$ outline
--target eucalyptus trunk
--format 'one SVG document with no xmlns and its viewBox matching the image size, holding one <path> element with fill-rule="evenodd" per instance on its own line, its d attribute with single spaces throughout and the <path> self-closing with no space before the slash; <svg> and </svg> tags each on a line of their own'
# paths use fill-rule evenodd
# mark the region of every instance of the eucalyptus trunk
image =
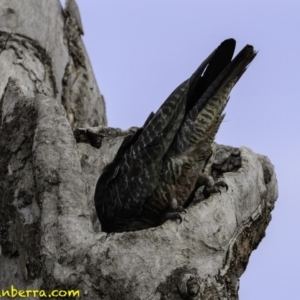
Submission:
<svg viewBox="0 0 300 300">
<path fill-rule="evenodd" d="M 126 131 L 107 127 L 105 104 L 96 82 L 88 56 L 81 38 L 83 30 L 75 1 L 68 1 L 68 7 L 64 12 L 58 0 L 1 0 L 0 39 L 0 202 L 0 287 L 9 290 L 12 284 L 17 290 L 80 290 L 82 299 L 238 299 L 239 278 L 245 270 L 251 253 L 258 245 L 265 233 L 277 195 L 277 184 L 274 168 L 267 157 L 257 154 L 244 147 L 237 149 L 214 144 L 214 155 L 206 167 L 209 172 L 222 175 L 229 188 L 227 192 L 215 194 L 205 201 L 196 193 L 194 204 L 189 206 L 181 224 L 169 221 L 158 227 L 140 231 L 109 234 L 103 233 L 95 212 L 93 197 L 96 182 L 104 166 L 112 160 L 122 140 L 137 129 L 133 128 Z"/>
</svg>

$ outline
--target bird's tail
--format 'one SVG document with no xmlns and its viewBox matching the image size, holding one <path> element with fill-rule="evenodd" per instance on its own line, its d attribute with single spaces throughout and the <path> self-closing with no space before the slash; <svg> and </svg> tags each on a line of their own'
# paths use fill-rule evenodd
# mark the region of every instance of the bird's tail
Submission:
<svg viewBox="0 0 300 300">
<path fill-rule="evenodd" d="M 256 54 L 252 46 L 246 45 L 240 52 L 221 72 L 211 83 L 203 94 L 198 100 L 195 105 L 186 115 L 181 127 L 178 132 L 175 138 L 172 146 L 175 153 L 184 153 L 192 151 L 200 144 L 203 146 L 203 140 L 210 145 L 213 140 L 224 117 L 222 113 L 229 99 L 229 94 L 234 86 L 241 77 Z"/>
</svg>

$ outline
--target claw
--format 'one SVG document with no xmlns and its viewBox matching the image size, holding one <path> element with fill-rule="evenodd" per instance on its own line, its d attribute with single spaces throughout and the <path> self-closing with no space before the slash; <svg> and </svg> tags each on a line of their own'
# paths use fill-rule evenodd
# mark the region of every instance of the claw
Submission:
<svg viewBox="0 0 300 300">
<path fill-rule="evenodd" d="M 218 186 L 226 188 L 226 191 L 228 191 L 228 186 L 226 182 L 222 181 L 219 181 L 215 183 L 215 186 Z"/>
<path fill-rule="evenodd" d="M 221 191 L 218 187 L 214 186 L 211 186 L 213 187 L 207 187 L 205 188 L 207 192 L 211 193 L 215 193 L 219 192 L 221 195 Z"/>
<path fill-rule="evenodd" d="M 186 208 L 185 210 L 182 206 L 179 206 L 176 211 L 182 213 L 186 214 L 187 210 L 186 212 Z"/>
<path fill-rule="evenodd" d="M 172 219 L 170 220 L 175 220 L 179 219 L 179 225 L 182 221 L 182 218 L 180 214 L 177 212 L 169 212 L 171 213 L 166 213 L 165 215 L 165 219 L 167 220 Z"/>
<path fill-rule="evenodd" d="M 227 192 L 228 190 L 228 185 L 223 181 L 219 181 L 215 183 L 212 177 L 210 176 L 209 176 L 205 185 L 205 187 L 203 191 L 204 198 L 207 199 L 213 193 L 217 193 L 217 192 L 221 194 L 222 192 L 220 188 L 222 188 L 221 187 L 226 189 Z"/>
<path fill-rule="evenodd" d="M 179 223 L 180 225 L 182 223 L 182 219 L 181 215 L 178 215 Z"/>
<path fill-rule="evenodd" d="M 175 220 L 179 219 L 179 225 L 182 221 L 182 215 L 181 217 L 180 213 L 186 213 L 186 211 L 182 206 L 178 206 L 178 203 L 176 199 L 172 199 L 171 203 L 170 201 L 170 206 L 169 210 L 165 215 L 164 217 L 166 221 L 167 220 L 170 219 Z"/>
</svg>

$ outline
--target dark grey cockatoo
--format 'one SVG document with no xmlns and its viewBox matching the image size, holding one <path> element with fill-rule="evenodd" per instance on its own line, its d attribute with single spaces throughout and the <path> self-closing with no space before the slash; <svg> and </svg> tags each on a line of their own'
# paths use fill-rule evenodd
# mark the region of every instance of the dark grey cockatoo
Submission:
<svg viewBox="0 0 300 300">
<path fill-rule="evenodd" d="M 188 204 L 191 195 L 196 187 L 204 185 L 207 194 L 218 192 L 220 186 L 227 187 L 226 183 L 222 181 L 214 183 L 213 179 L 208 174 L 204 174 L 203 170 L 212 152 L 212 143 L 224 117 L 223 111 L 228 101 L 230 92 L 256 54 L 252 46 L 246 45 L 232 61 L 235 45 L 235 39 L 228 39 L 221 43 L 198 68 L 192 76 L 177 87 L 160 107 L 156 113 L 151 113 L 143 126 L 134 134 L 126 137 L 120 147 L 113 161 L 105 167 L 97 183 L 94 197 L 97 214 L 101 223 L 103 231 L 108 232 L 134 231 L 160 225 L 167 219 L 181 219 L 180 214 Z"/>
</svg>

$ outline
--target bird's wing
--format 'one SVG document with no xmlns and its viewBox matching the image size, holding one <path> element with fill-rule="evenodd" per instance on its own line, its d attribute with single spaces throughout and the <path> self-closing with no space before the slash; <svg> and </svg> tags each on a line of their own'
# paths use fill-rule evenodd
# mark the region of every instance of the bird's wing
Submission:
<svg viewBox="0 0 300 300">
<path fill-rule="evenodd" d="M 162 164 L 162 158 L 169 147 L 184 117 L 187 82 L 184 82 L 174 91 L 162 105 L 155 114 L 151 113 L 148 118 L 143 127 L 138 130 L 134 135 L 125 138 L 116 155 L 113 161 L 104 168 L 103 172 L 98 180 L 94 197 L 96 208 L 100 221 L 105 223 L 112 222 L 121 215 L 127 217 L 138 214 L 145 200 L 152 192 L 157 185 Z"/>
</svg>

